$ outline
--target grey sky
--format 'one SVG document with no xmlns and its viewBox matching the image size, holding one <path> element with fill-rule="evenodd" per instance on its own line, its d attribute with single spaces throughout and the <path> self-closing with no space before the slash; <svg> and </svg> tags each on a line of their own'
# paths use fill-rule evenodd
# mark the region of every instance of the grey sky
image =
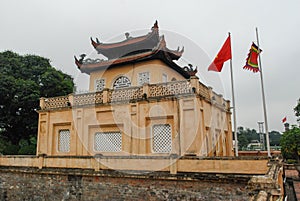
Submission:
<svg viewBox="0 0 300 201">
<path fill-rule="evenodd" d="M 213 87 L 218 93 L 222 93 L 226 99 L 231 99 L 229 62 L 226 62 L 221 73 L 207 72 L 207 67 L 216 55 L 226 38 L 229 31 L 232 35 L 232 48 L 238 125 L 258 129 L 257 121 L 263 121 L 262 101 L 259 75 L 242 69 L 252 41 L 256 41 L 255 32 L 255 27 L 259 27 L 261 49 L 263 49 L 262 59 L 269 126 L 269 130 L 283 131 L 282 118 L 286 115 L 290 124 L 296 124 L 293 109 L 300 97 L 299 88 L 300 84 L 299 73 L 300 62 L 298 57 L 300 52 L 300 1 L 294 0 L 287 1 L 269 0 L 237 1 L 239 0 L 182 1 L 168 0 L 164 1 L 154 0 L 143 1 L 139 0 L 118 0 L 105 1 L 93 0 L 80 1 L 62 0 L 58 1 L 34 0 L 20 1 L 14 0 L 8 1 L 0 0 L 0 51 L 11 50 L 21 54 L 36 54 L 48 58 L 52 61 L 52 65 L 74 77 L 78 88 L 87 89 L 87 76 L 81 74 L 75 66 L 73 56 L 78 56 L 82 53 L 86 53 L 95 58 L 97 55 L 90 43 L 90 37 L 96 37 L 105 42 L 126 32 L 134 33 L 137 29 L 143 34 L 147 33 L 155 20 L 158 20 L 161 32 L 165 34 L 167 43 L 173 49 L 185 46 L 185 52 L 182 59 L 198 67 L 200 80 L 206 84 Z M 172 33 L 176 33 L 181 36 L 173 40 Z"/>
</svg>

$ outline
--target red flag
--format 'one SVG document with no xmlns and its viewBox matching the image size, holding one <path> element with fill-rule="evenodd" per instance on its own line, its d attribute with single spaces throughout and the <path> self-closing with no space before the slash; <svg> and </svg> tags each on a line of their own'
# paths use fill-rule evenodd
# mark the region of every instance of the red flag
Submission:
<svg viewBox="0 0 300 201">
<path fill-rule="evenodd" d="M 285 123 L 287 121 L 287 117 L 285 117 L 282 119 L 282 123 Z"/>
<path fill-rule="evenodd" d="M 231 51 L 231 40 L 229 35 L 228 37 L 220 50 L 214 60 L 210 65 L 208 68 L 208 71 L 212 71 L 221 72 L 224 62 L 232 58 Z"/>
<path fill-rule="evenodd" d="M 258 48 L 255 44 L 256 43 L 252 43 L 251 48 L 250 48 L 248 56 L 246 60 L 246 65 L 242 68 L 245 69 L 255 72 L 254 73 L 261 71 L 259 69 L 258 62 L 258 58 L 259 54 L 262 50 Z"/>
</svg>

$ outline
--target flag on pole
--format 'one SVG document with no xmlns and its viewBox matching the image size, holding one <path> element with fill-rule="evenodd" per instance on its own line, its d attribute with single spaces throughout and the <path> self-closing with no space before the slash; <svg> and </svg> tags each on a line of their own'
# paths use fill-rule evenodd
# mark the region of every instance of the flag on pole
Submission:
<svg viewBox="0 0 300 201">
<path fill-rule="evenodd" d="M 282 119 L 282 123 L 285 123 L 287 121 L 287 117 L 285 117 Z"/>
<path fill-rule="evenodd" d="M 242 68 L 245 69 L 255 72 L 254 73 L 261 71 L 259 69 L 258 62 L 258 58 L 259 54 L 262 50 L 258 48 L 258 46 L 253 42 L 249 51 L 249 52 L 248 56 L 246 60 L 246 65 Z"/>
<path fill-rule="evenodd" d="M 224 62 L 232 58 L 231 51 L 231 42 L 230 35 L 229 35 L 222 47 L 218 53 L 214 60 L 210 65 L 208 68 L 208 71 L 212 71 L 221 72 Z"/>
</svg>

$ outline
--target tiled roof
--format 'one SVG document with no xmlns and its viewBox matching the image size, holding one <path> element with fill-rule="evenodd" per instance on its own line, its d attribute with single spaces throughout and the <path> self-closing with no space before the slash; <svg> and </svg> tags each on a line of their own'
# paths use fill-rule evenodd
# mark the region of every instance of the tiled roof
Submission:
<svg viewBox="0 0 300 201">
<path fill-rule="evenodd" d="M 105 56 L 109 59 L 118 58 L 128 54 L 129 53 L 145 49 L 151 49 L 157 45 L 159 41 L 159 36 L 158 25 L 157 20 L 151 29 L 151 30 L 152 31 L 145 35 L 137 37 L 131 37 L 130 38 L 129 33 L 124 34 L 126 35 L 126 39 L 124 41 L 113 43 L 104 43 L 100 42 L 96 37 L 96 41 L 94 41 L 91 37 L 91 42 L 93 46 L 97 51 L 99 54 L 103 54 Z"/>
<path fill-rule="evenodd" d="M 135 54 L 131 54 L 121 57 L 113 59 L 105 60 L 101 60 L 94 62 L 84 62 L 87 60 L 80 59 L 82 60 L 78 60 L 75 56 L 75 62 L 81 72 L 89 74 L 94 71 L 104 69 L 115 67 L 121 65 L 143 61 L 155 59 L 158 59 L 162 61 L 186 78 L 190 78 L 190 74 L 182 68 L 172 61 L 179 59 L 183 53 L 184 49 L 180 50 L 179 49 L 175 50 L 171 50 L 166 47 L 166 42 L 163 36 L 161 36 L 159 42 L 156 47 L 150 50 L 145 51 L 141 52 L 136 52 Z"/>
</svg>

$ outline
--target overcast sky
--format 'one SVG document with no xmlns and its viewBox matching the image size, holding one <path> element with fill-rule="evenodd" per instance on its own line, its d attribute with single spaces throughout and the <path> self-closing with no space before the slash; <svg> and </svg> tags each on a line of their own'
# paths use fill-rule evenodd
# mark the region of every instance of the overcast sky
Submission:
<svg viewBox="0 0 300 201">
<path fill-rule="evenodd" d="M 232 38 L 233 70 L 237 112 L 237 125 L 258 130 L 258 121 L 264 121 L 262 106 L 261 88 L 259 73 L 254 74 L 242 69 L 252 41 L 256 41 L 255 26 L 259 31 L 260 46 L 263 51 L 262 55 L 262 63 L 268 116 L 269 130 L 283 131 L 281 120 L 286 115 L 290 124 L 296 124 L 293 110 L 300 96 L 300 59 L 300 1 L 296 0 L 285 1 L 273 0 L 262 0 L 243 1 L 235 0 L 183 1 L 167 0 L 163 1 L 155 0 L 112 0 L 108 1 L 90 0 L 80 1 L 68 0 L 28 0 L 24 1 L 10 0 L 0 0 L 0 51 L 11 50 L 21 54 L 36 54 L 50 59 L 53 66 L 74 77 L 77 87 L 82 90 L 87 90 L 88 77 L 81 74 L 75 65 L 73 57 L 85 53 L 94 59 L 98 56 L 90 43 L 90 37 L 98 37 L 101 41 L 106 42 L 121 38 L 125 40 L 124 33 L 128 32 L 133 36 L 146 34 L 157 19 L 161 34 L 165 35 L 168 46 L 172 49 L 184 46 L 185 52 L 181 60 L 182 65 L 190 63 L 198 67 L 200 80 L 205 84 L 214 88 L 217 93 L 223 94 L 225 98 L 231 100 L 231 88 L 229 62 L 225 63 L 221 73 L 207 72 L 207 67 L 216 55 L 230 31 Z"/>
</svg>

